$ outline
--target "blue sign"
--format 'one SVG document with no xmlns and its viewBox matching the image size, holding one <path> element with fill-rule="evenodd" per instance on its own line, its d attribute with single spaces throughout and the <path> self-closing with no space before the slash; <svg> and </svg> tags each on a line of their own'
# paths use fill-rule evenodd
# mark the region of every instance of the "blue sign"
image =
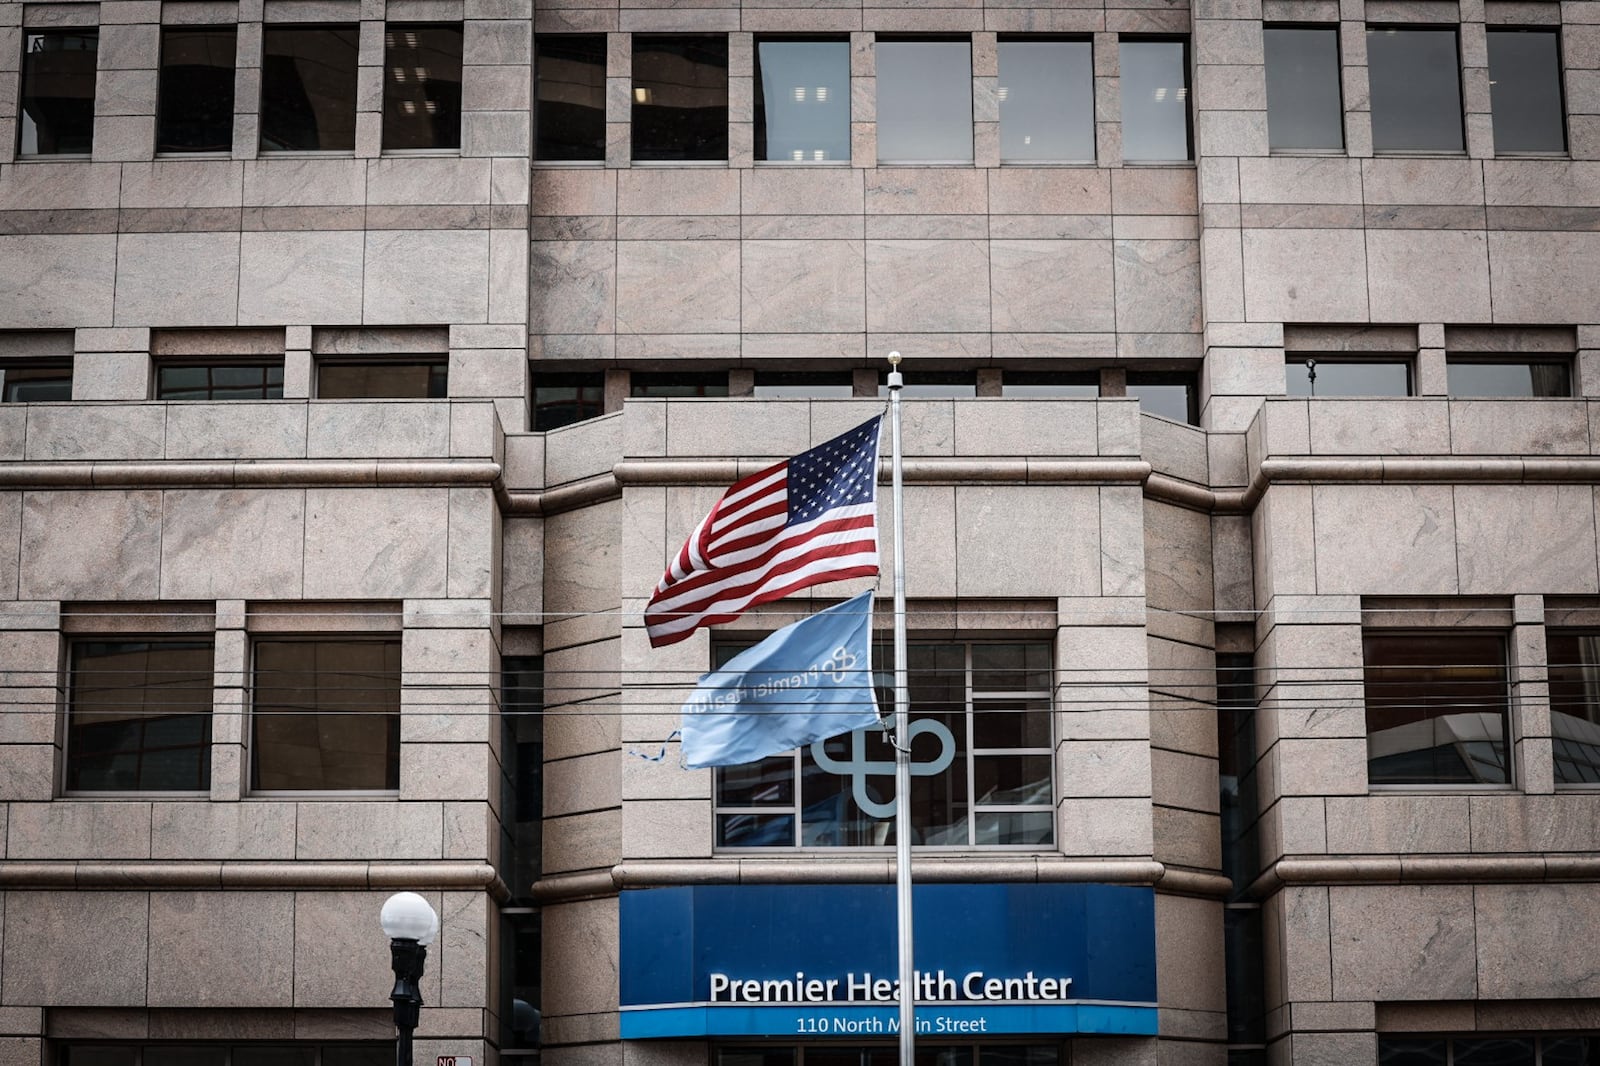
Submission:
<svg viewBox="0 0 1600 1066">
<path fill-rule="evenodd" d="M 629 1039 L 720 1036 L 891 1037 L 898 1032 L 898 969 L 893 885 L 708 885 L 623 891 L 620 902 L 622 1038 Z M 913 901 L 918 1035 L 953 1038 L 988 1035 L 1085 1033 L 1147 1035 L 1156 1033 L 1154 896 L 1146 886 L 1031 884 L 915 884 Z"/>
</svg>

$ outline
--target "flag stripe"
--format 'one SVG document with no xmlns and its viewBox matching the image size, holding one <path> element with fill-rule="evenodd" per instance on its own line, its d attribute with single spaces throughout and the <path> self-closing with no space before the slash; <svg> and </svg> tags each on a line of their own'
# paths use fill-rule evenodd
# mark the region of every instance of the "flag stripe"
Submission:
<svg viewBox="0 0 1600 1066">
<path fill-rule="evenodd" d="M 645 611 L 646 628 L 652 645 L 672 644 L 704 626 L 735 618 L 747 608 L 823 582 L 878 573 L 875 507 L 879 416 L 817 447 L 736 481 L 711 509 L 670 562 Z"/>
<path fill-rule="evenodd" d="M 675 584 L 670 591 L 655 596 L 650 608 L 676 609 L 675 605 L 687 598 L 698 599 L 757 580 L 770 569 L 817 543 L 832 545 L 847 542 L 860 544 L 863 550 L 875 550 L 874 515 L 866 514 L 818 520 L 793 533 L 755 548 L 745 549 L 739 556 L 726 555 L 715 569 L 700 571 Z"/>
</svg>

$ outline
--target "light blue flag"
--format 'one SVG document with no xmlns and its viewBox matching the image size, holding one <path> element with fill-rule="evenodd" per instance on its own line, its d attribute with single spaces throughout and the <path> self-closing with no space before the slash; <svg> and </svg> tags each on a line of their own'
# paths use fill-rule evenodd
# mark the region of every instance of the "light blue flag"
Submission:
<svg viewBox="0 0 1600 1066">
<path fill-rule="evenodd" d="M 872 595 L 869 591 L 777 631 L 753 647 L 741 652 L 720 669 L 702 676 L 694 693 L 683 706 L 681 735 L 683 764 L 691 769 L 745 764 L 816 741 L 879 723 L 870 662 Z"/>
</svg>

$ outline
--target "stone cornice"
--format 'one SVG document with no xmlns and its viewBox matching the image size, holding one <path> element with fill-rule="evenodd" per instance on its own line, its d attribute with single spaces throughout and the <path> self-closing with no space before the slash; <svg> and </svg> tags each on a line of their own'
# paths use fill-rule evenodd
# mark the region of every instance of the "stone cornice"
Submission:
<svg viewBox="0 0 1600 1066">
<path fill-rule="evenodd" d="M 1255 899 L 1266 898 L 1286 886 L 1312 885 L 1537 883 L 1548 882 L 1600 882 L 1600 855 L 1584 854 L 1526 855 L 1400 855 L 1301 857 L 1281 859 L 1270 865 L 1250 886 L 1246 896 Z"/>
<path fill-rule="evenodd" d="M 370 862 L 232 862 L 127 860 L 123 861 L 83 861 L 0 861 L 0 889 L 69 888 L 77 889 L 356 890 L 483 890 L 502 903 L 510 899 L 510 892 L 492 866 L 472 863 L 415 861 L 386 863 Z"/>
<path fill-rule="evenodd" d="M 498 463 L 486 460 L 283 459 L 279 460 L 179 460 L 0 463 L 0 489 L 72 489 L 95 488 L 151 489 L 194 487 L 207 488 L 244 488 L 497 486 L 503 470 Z"/>
<path fill-rule="evenodd" d="M 804 856 L 791 857 L 732 857 L 695 860 L 633 860 L 605 870 L 547 876 L 534 886 L 533 894 L 542 904 L 613 895 L 624 889 L 678 885 L 733 884 L 894 883 L 894 863 L 888 856 Z M 1222 898 L 1230 892 L 1230 882 L 1219 874 L 1182 869 L 1151 860 L 1071 860 L 1058 857 L 1025 855 L 999 856 L 917 856 L 913 861 L 913 880 L 921 883 L 1064 882 L 1146 885 L 1167 893 Z"/>
</svg>

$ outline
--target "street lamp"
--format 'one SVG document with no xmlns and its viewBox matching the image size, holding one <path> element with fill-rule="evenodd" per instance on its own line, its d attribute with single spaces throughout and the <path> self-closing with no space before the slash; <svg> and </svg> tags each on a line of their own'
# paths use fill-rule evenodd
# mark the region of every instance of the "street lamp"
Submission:
<svg viewBox="0 0 1600 1066">
<path fill-rule="evenodd" d="M 412 1066 L 412 1041 L 423 1001 L 418 982 L 423 975 L 427 946 L 432 943 L 439 930 L 439 917 L 427 900 L 412 891 L 393 894 L 383 905 L 380 916 L 381 927 L 391 940 L 391 962 L 396 981 L 390 997 L 394 1005 L 394 1018 L 397 1031 L 397 1066 Z"/>
</svg>

